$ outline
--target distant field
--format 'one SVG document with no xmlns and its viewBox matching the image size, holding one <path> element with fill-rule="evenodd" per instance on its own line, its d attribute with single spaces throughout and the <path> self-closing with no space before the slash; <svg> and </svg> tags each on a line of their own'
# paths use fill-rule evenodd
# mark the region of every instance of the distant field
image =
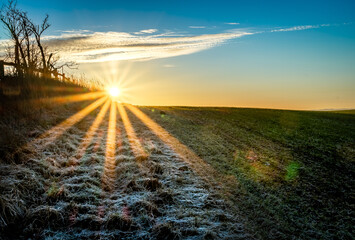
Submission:
<svg viewBox="0 0 355 240">
<path fill-rule="evenodd" d="M 226 179 L 234 179 L 237 183 L 228 198 L 232 200 L 247 219 L 249 230 L 255 231 L 257 237 L 278 239 L 282 238 L 289 239 L 354 239 L 354 213 L 355 133 L 355 111 L 324 112 L 302 111 L 290 111 L 255 109 L 221 108 L 163 107 L 141 107 L 143 111 L 169 132 L 215 168 Z"/>
<path fill-rule="evenodd" d="M 355 114 L 355 109 L 351 109 L 347 110 L 340 110 L 328 111 L 331 113 L 335 113 L 350 114 Z"/>
</svg>

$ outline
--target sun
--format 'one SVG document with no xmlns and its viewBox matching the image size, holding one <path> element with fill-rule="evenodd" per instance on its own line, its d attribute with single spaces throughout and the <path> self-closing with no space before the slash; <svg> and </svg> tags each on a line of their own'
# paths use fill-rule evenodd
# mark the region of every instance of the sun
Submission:
<svg viewBox="0 0 355 240">
<path fill-rule="evenodd" d="M 115 98 L 119 96 L 120 94 L 120 89 L 116 87 L 111 87 L 108 89 L 108 93 L 111 97 Z"/>
</svg>

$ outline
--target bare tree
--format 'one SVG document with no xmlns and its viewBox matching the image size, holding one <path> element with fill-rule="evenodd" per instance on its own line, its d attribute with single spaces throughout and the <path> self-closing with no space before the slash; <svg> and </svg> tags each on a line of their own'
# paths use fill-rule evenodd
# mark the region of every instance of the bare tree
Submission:
<svg viewBox="0 0 355 240">
<path fill-rule="evenodd" d="M 27 18 L 27 22 L 28 22 L 36 41 L 38 47 L 40 51 L 42 62 L 42 67 L 44 72 L 48 72 L 48 67 L 47 67 L 53 54 L 49 54 L 48 59 L 46 59 L 45 49 L 44 48 L 41 42 L 41 37 L 45 30 L 47 30 L 50 26 L 49 22 L 48 24 L 48 20 L 49 16 L 47 14 L 46 16 L 42 23 L 39 25 L 34 24 L 34 23 Z"/>
<path fill-rule="evenodd" d="M 20 45 L 20 41 L 19 39 L 22 32 L 21 21 L 16 7 L 16 3 L 12 0 L 10 0 L 7 5 L 4 6 L 1 11 L 0 18 L 1 22 L 5 25 L 5 29 L 9 31 L 8 32 L 11 38 L 14 42 L 14 58 L 15 64 L 19 64 L 20 66 L 20 59 L 19 54 L 21 46 Z"/>
<path fill-rule="evenodd" d="M 18 66 L 17 70 L 20 75 L 23 71 L 27 74 L 33 74 L 33 71 L 40 71 L 45 75 L 49 75 L 52 73 L 58 75 L 58 69 L 65 67 L 72 69 L 78 68 L 76 62 L 68 62 L 58 65 L 59 61 L 59 57 L 54 53 L 50 53 L 46 47 L 42 42 L 43 33 L 50 27 L 48 20 L 49 18 L 48 13 L 40 24 L 36 24 L 28 17 L 27 13 L 17 8 L 16 1 L 12 0 L 9 0 L 7 4 L 3 6 L 0 12 L 0 20 L 3 24 L 13 42 L 14 47 L 12 51 L 7 52 L 8 57 L 13 59 L 14 63 Z"/>
</svg>

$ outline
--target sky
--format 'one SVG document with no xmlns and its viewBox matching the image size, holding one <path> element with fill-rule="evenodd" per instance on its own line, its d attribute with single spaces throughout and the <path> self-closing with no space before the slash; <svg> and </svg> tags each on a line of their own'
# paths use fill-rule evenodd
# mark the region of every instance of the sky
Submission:
<svg viewBox="0 0 355 240">
<path fill-rule="evenodd" d="M 90 81 L 94 79 L 107 84 L 118 84 L 122 92 L 121 101 L 142 105 L 207 106 L 247 107 L 308 110 L 319 109 L 342 109 L 355 108 L 355 6 L 355 1 L 302 1 L 258 1 L 254 0 L 216 1 L 87 1 L 67 1 L 18 0 L 18 7 L 28 12 L 33 21 L 40 22 L 47 12 L 50 17 L 51 26 L 46 33 L 45 42 L 49 49 L 58 53 L 63 61 L 74 60 L 79 63 L 79 69 L 74 71 L 77 76 L 82 74 Z M 0 30 L 0 40 L 6 40 L 4 30 Z"/>
</svg>

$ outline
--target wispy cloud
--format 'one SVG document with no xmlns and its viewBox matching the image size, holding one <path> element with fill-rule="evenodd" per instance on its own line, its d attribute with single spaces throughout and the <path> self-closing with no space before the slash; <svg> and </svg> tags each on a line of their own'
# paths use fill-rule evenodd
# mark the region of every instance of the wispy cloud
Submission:
<svg viewBox="0 0 355 240">
<path fill-rule="evenodd" d="M 170 64 L 166 64 L 162 66 L 166 68 L 172 68 L 176 66 L 171 64 Z"/>
<path fill-rule="evenodd" d="M 224 24 L 231 25 L 239 25 L 241 23 L 235 22 L 228 22 Z"/>
<path fill-rule="evenodd" d="M 82 29 L 77 30 L 73 29 L 74 30 L 59 30 L 55 32 L 57 32 L 71 34 L 76 34 L 89 33 L 93 31 Z"/>
<path fill-rule="evenodd" d="M 150 34 L 154 33 L 158 31 L 157 29 L 145 29 L 147 30 L 142 30 L 138 32 L 133 33 L 135 34 L 139 34 L 137 35 L 142 34 Z"/>
<path fill-rule="evenodd" d="M 307 25 L 297 26 L 286 28 L 282 28 L 271 30 L 271 32 L 280 32 L 297 31 L 311 29 L 323 27 L 327 26 L 331 26 L 328 24 L 324 24 L 320 25 Z"/>
<path fill-rule="evenodd" d="M 75 61 L 79 63 L 92 62 L 99 62 L 123 60 L 128 60 L 141 61 L 187 55 L 215 47 L 224 43 L 229 40 L 242 37 L 248 35 L 265 33 L 266 32 L 281 32 L 298 31 L 316 28 L 334 26 L 334 24 L 322 24 L 320 25 L 306 25 L 283 28 L 276 28 L 266 31 L 265 30 L 259 31 L 248 29 L 231 29 L 226 32 L 211 34 L 192 35 L 184 32 L 178 33 L 169 31 L 161 33 L 157 33 L 158 29 L 148 29 L 133 33 L 121 32 L 95 32 L 87 30 L 71 30 L 61 31 L 61 35 L 57 36 L 45 36 L 42 38 L 49 51 L 59 52 L 63 61 Z M 0 53 L 4 53 L 6 47 L 10 42 L 7 40 L 0 40 Z M 204 26 L 190 26 L 190 28 L 201 28 Z M 239 23 L 227 23 L 231 25 L 236 25 Z"/>
<path fill-rule="evenodd" d="M 189 26 L 189 28 L 196 29 L 203 29 L 207 27 L 203 26 Z"/>
<path fill-rule="evenodd" d="M 186 35 L 173 37 L 162 34 L 152 35 L 136 35 L 124 32 L 100 32 L 63 34 L 59 36 L 47 36 L 44 43 L 48 46 L 49 50 L 58 52 L 64 61 L 70 60 L 79 62 L 100 62 L 120 60 L 131 60 L 140 61 L 178 56 L 190 54 L 211 48 L 221 44 L 228 40 L 252 34 L 249 32 L 235 31 L 225 33 L 209 34 L 190 36 Z"/>
</svg>

